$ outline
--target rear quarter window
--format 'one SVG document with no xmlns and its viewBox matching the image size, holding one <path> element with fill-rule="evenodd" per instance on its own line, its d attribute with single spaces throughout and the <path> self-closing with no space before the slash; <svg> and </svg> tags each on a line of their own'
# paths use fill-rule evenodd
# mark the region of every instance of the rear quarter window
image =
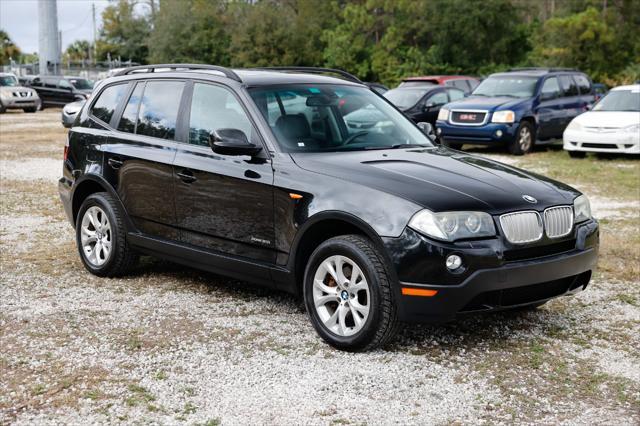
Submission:
<svg viewBox="0 0 640 426">
<path fill-rule="evenodd" d="M 559 78 L 560 84 L 563 91 L 563 95 L 566 97 L 572 96 L 576 96 L 579 94 L 577 85 L 573 79 L 570 75 L 560 75 Z"/>
<path fill-rule="evenodd" d="M 125 94 L 127 85 L 126 83 L 122 84 L 119 84 L 107 87 L 102 91 L 93 105 L 91 111 L 91 115 L 104 122 L 109 123 L 119 103 Z"/>
</svg>

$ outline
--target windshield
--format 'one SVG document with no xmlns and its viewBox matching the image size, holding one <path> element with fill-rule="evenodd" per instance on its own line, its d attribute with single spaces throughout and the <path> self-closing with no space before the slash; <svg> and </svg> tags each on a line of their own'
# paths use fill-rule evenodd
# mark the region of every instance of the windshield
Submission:
<svg viewBox="0 0 640 426">
<path fill-rule="evenodd" d="M 631 111 L 640 112 L 640 89 L 634 90 L 619 90 L 611 91 L 598 102 L 593 108 L 594 111 Z"/>
<path fill-rule="evenodd" d="M 95 83 L 91 80 L 78 78 L 72 78 L 74 79 L 69 79 L 69 82 L 78 90 L 92 90 Z"/>
<path fill-rule="evenodd" d="M 384 98 L 385 97 L 396 106 L 401 109 L 407 109 L 416 105 L 419 100 L 427 93 L 427 90 L 423 90 L 412 88 L 407 88 L 403 89 L 401 88 L 399 89 L 394 89 L 389 91 L 384 94 Z"/>
<path fill-rule="evenodd" d="M 250 95 L 272 130 L 283 150 L 287 152 L 319 152 L 398 148 L 416 146 L 432 146 L 430 139 L 415 126 L 409 119 L 367 88 L 338 85 L 319 85 L 298 84 L 285 86 L 250 89 Z"/>
<path fill-rule="evenodd" d="M 10 76 L 0 76 L 0 86 L 5 87 L 14 87 L 19 85 L 17 80 L 14 76 L 8 75 Z"/>
<path fill-rule="evenodd" d="M 482 96 L 495 97 L 504 96 L 522 98 L 530 97 L 534 95 L 535 87 L 538 79 L 534 77 L 511 76 L 509 77 L 490 77 L 481 82 L 473 92 L 472 95 L 477 96 Z"/>
</svg>

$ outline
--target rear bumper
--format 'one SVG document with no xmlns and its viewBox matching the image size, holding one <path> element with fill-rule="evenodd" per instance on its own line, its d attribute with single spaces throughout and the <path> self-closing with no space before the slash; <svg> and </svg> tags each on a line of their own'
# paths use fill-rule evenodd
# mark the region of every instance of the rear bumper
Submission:
<svg viewBox="0 0 640 426">
<path fill-rule="evenodd" d="M 565 150 L 570 151 L 597 152 L 623 153 L 632 154 L 640 154 L 640 135 L 635 133 L 624 133 L 620 132 L 604 133 L 599 133 L 571 130 L 565 130 L 563 137 L 563 146 Z"/>
<path fill-rule="evenodd" d="M 450 249 L 435 246 L 419 248 L 430 265 L 419 265 L 422 261 L 414 257 L 411 266 L 396 263 L 399 280 L 397 295 L 400 320 L 408 322 L 444 322 L 452 320 L 457 316 L 468 312 L 497 310 L 532 304 L 585 289 L 597 264 L 599 241 L 598 223 L 590 221 L 575 229 L 575 239 L 566 241 L 572 243 L 569 249 L 553 255 L 542 256 L 527 260 L 511 261 L 500 259 L 495 250 L 488 246 L 482 249 L 457 247 Z M 437 269 L 433 265 L 444 265 L 445 258 L 452 253 L 460 255 L 469 266 L 469 270 L 461 275 Z M 403 295 L 402 288 L 427 290 L 427 296 Z M 430 282 L 425 282 L 426 276 L 435 278 Z"/>
<path fill-rule="evenodd" d="M 436 122 L 437 133 L 440 138 L 452 143 L 473 144 L 491 145 L 492 144 L 503 144 L 511 142 L 515 137 L 517 127 L 517 123 L 511 124 L 487 123 L 481 126 L 464 126 L 456 125 L 440 120 Z"/>
</svg>

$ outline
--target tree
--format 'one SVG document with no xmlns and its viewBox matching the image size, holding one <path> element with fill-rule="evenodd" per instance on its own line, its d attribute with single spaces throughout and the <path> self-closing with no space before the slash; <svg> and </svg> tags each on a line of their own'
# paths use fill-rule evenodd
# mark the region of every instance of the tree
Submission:
<svg viewBox="0 0 640 426">
<path fill-rule="evenodd" d="M 595 8 L 591 7 L 582 12 L 564 17 L 557 17 L 548 20 L 533 37 L 534 48 L 531 55 L 532 62 L 548 66 L 575 67 L 587 72 L 597 79 L 604 78 L 608 75 L 621 71 L 628 63 L 630 56 L 629 52 L 621 49 L 621 41 L 617 38 L 615 28 L 608 24 L 606 18 Z"/>
<path fill-rule="evenodd" d="M 90 58 L 90 53 L 93 48 L 92 44 L 86 40 L 77 40 L 67 47 L 64 54 L 64 59 L 67 60 L 76 62 L 86 60 Z"/>
<path fill-rule="evenodd" d="M 135 1 L 120 0 L 109 6 L 102 12 L 102 27 L 99 38 L 96 43 L 97 56 L 104 61 L 109 53 L 112 59 L 119 57 L 123 60 L 131 60 L 136 62 L 145 63 L 148 55 L 148 40 L 151 28 L 151 23 L 147 16 L 135 13 L 135 7 L 139 3 Z"/>
<path fill-rule="evenodd" d="M 197 0 L 161 0 L 150 39 L 150 61 L 158 63 L 175 62 L 190 62 L 220 64 L 229 64 L 228 54 L 229 36 L 225 29 L 228 23 L 228 17 L 225 13 L 226 2 L 221 1 Z"/>
<path fill-rule="evenodd" d="M 20 50 L 11 39 L 6 31 L 0 29 L 0 64 L 8 64 L 11 59 L 18 61 L 21 55 L 21 51 Z"/>
</svg>

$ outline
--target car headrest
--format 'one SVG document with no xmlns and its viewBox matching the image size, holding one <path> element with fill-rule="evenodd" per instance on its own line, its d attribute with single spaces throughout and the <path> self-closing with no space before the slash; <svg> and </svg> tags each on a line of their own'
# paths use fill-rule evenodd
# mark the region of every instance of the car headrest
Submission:
<svg viewBox="0 0 640 426">
<path fill-rule="evenodd" d="M 277 132 L 290 142 L 295 142 L 301 139 L 308 138 L 310 135 L 310 126 L 304 114 L 297 114 L 293 115 L 283 115 L 278 118 L 275 125 Z"/>
</svg>

